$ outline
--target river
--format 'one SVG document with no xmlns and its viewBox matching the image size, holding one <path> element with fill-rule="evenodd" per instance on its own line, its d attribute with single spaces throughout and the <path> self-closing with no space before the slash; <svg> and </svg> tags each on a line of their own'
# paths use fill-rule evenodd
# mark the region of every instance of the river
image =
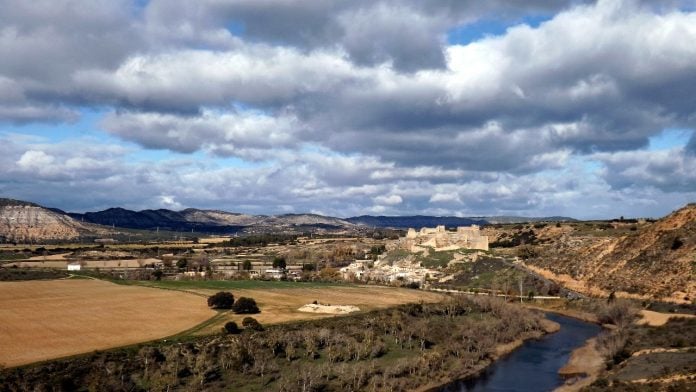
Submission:
<svg viewBox="0 0 696 392">
<path fill-rule="evenodd" d="M 558 332 L 546 335 L 540 339 L 527 341 L 519 348 L 509 355 L 494 363 L 479 377 L 471 380 L 459 381 L 442 388 L 441 392 L 478 392 L 489 391 L 522 392 L 534 392 L 551 391 L 565 382 L 558 374 L 558 370 L 566 364 L 573 350 L 583 345 L 586 340 L 597 335 L 602 329 L 596 325 L 560 315 L 549 313 L 547 318 L 560 324 L 561 328 Z"/>
</svg>

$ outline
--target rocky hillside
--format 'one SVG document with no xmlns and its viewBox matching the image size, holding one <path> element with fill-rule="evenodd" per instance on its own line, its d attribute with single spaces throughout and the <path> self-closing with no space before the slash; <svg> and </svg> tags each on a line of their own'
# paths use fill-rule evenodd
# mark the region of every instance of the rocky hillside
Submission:
<svg viewBox="0 0 696 392">
<path fill-rule="evenodd" d="M 341 219 L 312 214 L 290 214 L 274 216 L 252 215 L 213 210 L 203 210 L 190 208 L 180 211 L 176 211 L 164 209 L 152 210 L 133 211 L 121 208 L 111 208 L 106 210 L 97 212 L 88 212 L 83 214 L 71 213 L 70 216 L 83 221 L 104 225 L 127 228 L 152 230 L 189 231 L 223 233 L 232 233 L 253 227 L 270 230 L 288 227 L 322 227 L 338 229 L 345 229 L 352 228 L 356 225 Z"/>
<path fill-rule="evenodd" d="M 536 245 L 528 264 L 559 274 L 565 274 L 585 284 L 589 291 L 593 286 L 608 291 L 617 291 L 660 298 L 669 298 L 676 301 L 692 301 L 696 296 L 696 204 L 690 204 L 651 224 L 633 225 L 630 230 L 620 235 L 608 235 L 604 236 L 586 233 L 576 228 L 572 232 L 560 231 L 561 235 L 545 244 Z"/>
<path fill-rule="evenodd" d="M 259 216 L 215 210 L 203 210 L 190 208 L 180 211 L 180 213 L 187 222 L 221 226 L 243 226 L 252 225 L 258 223 L 263 217 Z"/>
<path fill-rule="evenodd" d="M 260 222 L 260 224 L 268 225 L 291 226 L 326 226 L 338 228 L 353 228 L 354 224 L 346 220 L 338 218 L 325 216 L 314 214 L 286 214 L 282 215 L 267 217 Z"/>
<path fill-rule="evenodd" d="M 229 213 L 220 211 L 211 211 L 192 209 L 188 209 L 181 211 L 176 211 L 164 209 L 135 211 L 119 208 L 110 208 L 106 210 L 95 212 L 87 212 L 83 214 L 75 213 L 70 213 L 70 216 L 78 220 L 103 225 L 125 228 L 151 230 L 184 231 L 194 231 L 224 233 L 238 231 L 240 228 L 256 221 L 254 217 L 246 215 Z"/>
<path fill-rule="evenodd" d="M 27 242 L 53 240 L 68 240 L 75 239 L 86 233 L 99 234 L 99 229 L 75 220 L 70 217 L 32 203 L 9 199 L 0 199 L 0 240 L 5 241 Z"/>
</svg>

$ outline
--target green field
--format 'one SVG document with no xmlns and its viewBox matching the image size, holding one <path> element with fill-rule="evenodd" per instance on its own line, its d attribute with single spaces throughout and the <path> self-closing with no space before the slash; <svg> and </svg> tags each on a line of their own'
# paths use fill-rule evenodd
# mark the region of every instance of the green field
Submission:
<svg viewBox="0 0 696 392">
<path fill-rule="evenodd" d="M 114 283 L 129 285 L 137 285 L 167 289 L 179 290 L 198 289 L 223 290 L 254 289 L 304 289 L 334 287 L 342 287 L 353 286 L 349 284 L 321 282 L 301 282 L 279 281 L 245 280 L 193 280 L 173 281 L 169 280 L 163 281 L 143 281 L 113 280 Z"/>
</svg>

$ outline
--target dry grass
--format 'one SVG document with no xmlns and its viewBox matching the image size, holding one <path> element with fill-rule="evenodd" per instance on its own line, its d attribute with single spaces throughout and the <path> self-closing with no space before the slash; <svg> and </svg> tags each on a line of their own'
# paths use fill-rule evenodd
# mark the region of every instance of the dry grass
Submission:
<svg viewBox="0 0 696 392">
<path fill-rule="evenodd" d="M 363 311 L 389 307 L 400 304 L 416 302 L 438 302 L 444 299 L 443 295 L 436 293 L 410 289 L 373 286 L 330 286 L 326 287 L 306 288 L 250 289 L 238 289 L 230 290 L 236 298 L 243 297 L 254 297 L 262 312 L 252 316 L 263 324 L 279 323 L 292 321 L 330 317 L 336 316 L 328 314 L 302 312 L 298 310 L 301 306 L 317 301 L 323 304 L 338 305 L 351 305 L 358 306 Z M 235 321 L 239 324 L 246 315 L 236 315 L 228 312 L 219 322 L 211 324 L 196 334 L 205 334 L 219 331 L 226 321 Z M 214 294 L 218 290 L 198 289 L 192 289 L 191 291 L 208 295 Z"/>
<path fill-rule="evenodd" d="M 51 255 L 41 256 L 34 256 L 29 258 L 28 260 L 33 261 L 55 260 L 64 260 L 72 254 L 72 253 L 68 252 L 70 253 L 64 253 Z"/>
<path fill-rule="evenodd" d="M 0 363 L 9 367 L 54 358 L 127 345 L 169 336 L 197 325 L 215 315 L 214 311 L 209 310 L 204 299 L 199 296 L 173 291 L 139 287 L 123 286 L 96 280 L 58 280 L 52 281 L 0 282 Z"/>
<path fill-rule="evenodd" d="M 641 310 L 640 314 L 643 318 L 638 319 L 636 323 L 640 325 L 657 326 L 661 326 L 665 324 L 672 318 L 692 318 L 696 316 L 688 314 L 673 313 L 673 314 L 662 313 L 646 310 Z"/>
<path fill-rule="evenodd" d="M 199 335 L 219 332 L 225 322 L 233 320 L 240 324 L 245 315 L 225 313 L 210 322 L 201 324 L 217 313 L 207 308 L 206 297 L 220 290 L 197 288 L 178 290 L 119 285 L 97 280 L 55 280 L 48 281 L 12 282 L 0 283 L 0 364 L 12 366 L 137 343 L 173 335 L 202 324 L 194 333 Z M 370 286 L 307 286 L 289 287 L 285 285 L 276 287 L 256 287 L 232 289 L 235 297 L 253 297 L 263 312 L 253 316 L 263 324 L 267 324 L 328 317 L 333 315 L 301 312 L 297 309 L 316 300 L 324 304 L 339 305 L 356 305 L 363 311 L 412 302 L 438 302 L 444 298 L 441 294 L 417 290 Z"/>
</svg>

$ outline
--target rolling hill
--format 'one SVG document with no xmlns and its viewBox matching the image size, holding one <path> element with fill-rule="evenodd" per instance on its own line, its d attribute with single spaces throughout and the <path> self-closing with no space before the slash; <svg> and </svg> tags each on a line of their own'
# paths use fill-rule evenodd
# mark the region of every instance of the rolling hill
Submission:
<svg viewBox="0 0 696 392">
<path fill-rule="evenodd" d="M 190 208 L 179 211 L 164 209 L 149 209 L 137 211 L 117 207 L 95 212 L 75 213 L 66 212 L 55 208 L 45 208 L 33 203 L 8 199 L 1 199 L 4 210 L 0 211 L 0 219 L 3 223 L 1 238 L 22 240 L 31 238 L 49 240 L 72 239 L 87 235 L 94 236 L 107 233 L 110 228 L 222 234 L 272 232 L 361 231 L 379 228 L 394 228 L 399 229 L 429 227 L 444 225 L 449 227 L 466 226 L 473 224 L 483 225 L 495 222 L 528 222 L 542 220 L 559 220 L 563 218 L 479 217 L 475 218 L 439 216 L 371 216 L 367 215 L 345 219 L 315 214 L 254 215 L 216 210 L 209 210 Z"/>
<path fill-rule="evenodd" d="M 583 284 L 588 292 L 594 287 L 599 288 L 607 292 L 614 291 L 684 302 L 691 302 L 696 296 L 696 204 L 690 204 L 651 224 L 647 224 L 639 229 L 618 236 L 598 236 L 566 235 L 560 236 L 548 244 L 538 247 L 538 256 L 528 261 L 531 266 L 541 268 L 558 275 L 567 275 Z"/>
<path fill-rule="evenodd" d="M 0 199 L 0 240 L 11 242 L 31 242 L 51 240 L 73 240 L 83 236 L 97 236 L 108 233 L 108 229 L 95 226 L 91 224 L 78 221 L 66 215 L 33 203 L 9 199 Z"/>
</svg>

